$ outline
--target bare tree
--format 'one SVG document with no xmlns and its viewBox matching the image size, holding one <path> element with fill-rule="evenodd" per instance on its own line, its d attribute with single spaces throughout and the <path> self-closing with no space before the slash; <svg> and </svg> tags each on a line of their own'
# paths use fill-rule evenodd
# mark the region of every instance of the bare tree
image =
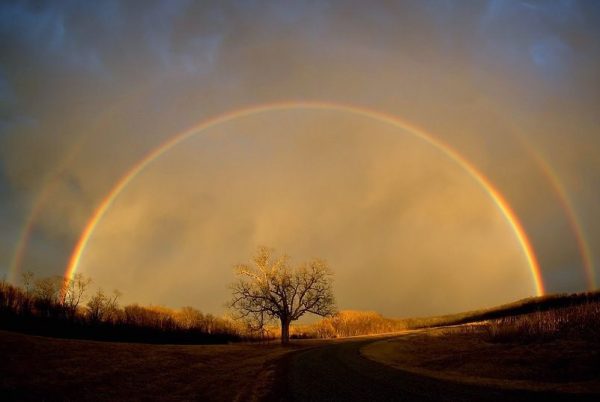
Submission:
<svg viewBox="0 0 600 402">
<path fill-rule="evenodd" d="M 270 320 L 269 315 L 264 311 L 258 313 L 253 313 L 247 316 L 244 320 L 246 331 L 250 334 L 257 334 L 259 338 L 259 342 L 268 342 L 270 332 L 267 325 Z"/>
<path fill-rule="evenodd" d="M 35 299 L 34 303 L 38 314 L 44 317 L 59 316 L 63 314 L 63 310 L 60 302 L 61 300 L 61 291 L 63 282 L 63 278 L 60 276 L 53 276 L 44 278 L 36 279 L 33 284 L 32 295 Z"/>
<path fill-rule="evenodd" d="M 34 273 L 31 271 L 27 271 L 22 273 L 22 276 L 23 286 L 26 292 L 26 295 L 29 296 L 32 294 L 34 283 Z"/>
<path fill-rule="evenodd" d="M 243 264 L 236 266 L 238 281 L 231 286 L 233 294 L 230 306 L 238 312 L 240 318 L 253 320 L 262 327 L 266 320 L 279 320 L 281 324 L 281 342 L 286 345 L 289 341 L 289 327 L 291 322 L 296 320 L 308 312 L 321 316 L 328 316 L 335 313 L 335 305 L 332 287 L 332 275 L 325 261 L 314 259 L 295 268 L 289 266 L 287 256 L 273 257 L 273 250 L 265 247 L 259 248 L 252 265 Z"/>
<path fill-rule="evenodd" d="M 69 318 L 74 318 L 77 310 L 82 300 L 84 294 L 87 290 L 91 282 L 91 278 L 86 278 L 80 273 L 76 273 L 73 278 L 65 278 L 64 280 L 62 292 L 63 292 L 62 299 L 62 303 Z"/>
<path fill-rule="evenodd" d="M 204 320 L 204 315 L 198 310 L 194 308 L 189 306 L 185 306 L 178 311 L 175 315 L 177 321 L 179 325 L 185 329 L 196 329 L 201 328 Z"/>
<path fill-rule="evenodd" d="M 122 295 L 118 290 L 114 290 L 112 297 L 105 294 L 102 289 L 99 289 L 90 299 L 87 304 L 87 315 L 89 320 L 93 323 L 97 323 L 110 320 L 114 317 L 118 309 L 118 298 Z"/>
<path fill-rule="evenodd" d="M 34 280 L 33 294 L 36 298 L 44 301 L 50 303 L 58 303 L 60 300 L 60 296 L 63 282 L 63 278 L 59 276 L 54 276 L 50 277 L 47 277 Z"/>
</svg>

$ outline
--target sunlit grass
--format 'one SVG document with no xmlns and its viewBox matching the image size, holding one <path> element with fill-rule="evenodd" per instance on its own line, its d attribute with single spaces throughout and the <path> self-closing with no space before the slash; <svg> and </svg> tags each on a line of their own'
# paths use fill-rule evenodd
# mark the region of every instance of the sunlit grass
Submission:
<svg viewBox="0 0 600 402">
<path fill-rule="evenodd" d="M 554 339 L 563 337 L 568 338 L 599 339 L 600 333 L 600 302 L 595 301 L 587 303 L 555 309 L 556 310 L 539 311 L 523 315 L 509 316 L 494 320 L 490 320 L 484 327 L 491 342 L 528 342 Z"/>
</svg>

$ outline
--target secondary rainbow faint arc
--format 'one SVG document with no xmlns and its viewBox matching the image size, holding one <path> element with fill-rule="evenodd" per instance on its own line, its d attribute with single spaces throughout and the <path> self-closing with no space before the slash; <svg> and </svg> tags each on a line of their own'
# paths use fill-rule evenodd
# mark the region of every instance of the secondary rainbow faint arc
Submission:
<svg viewBox="0 0 600 402">
<path fill-rule="evenodd" d="M 337 111 L 349 113 L 377 120 L 405 130 L 432 145 L 458 164 L 474 178 L 490 196 L 509 223 L 525 255 L 534 281 L 536 293 L 541 296 L 545 292 L 539 264 L 532 246 L 518 218 L 506 200 L 490 181 L 463 157 L 459 153 L 421 129 L 394 116 L 366 108 L 350 105 L 324 102 L 296 101 L 290 101 L 257 105 L 235 110 L 209 118 L 194 126 L 169 138 L 151 151 L 120 178 L 92 214 L 75 246 L 66 269 L 65 277 L 72 278 L 76 271 L 88 242 L 99 222 L 125 187 L 142 171 L 151 163 L 166 152 L 183 141 L 209 128 L 240 118 L 270 112 L 299 109 Z"/>
<path fill-rule="evenodd" d="M 559 203 L 564 211 L 571 231 L 574 235 L 582 262 L 586 279 L 588 290 L 595 290 L 597 286 L 596 282 L 594 262 L 591 250 L 583 229 L 583 226 L 579 217 L 574 208 L 573 203 L 558 175 L 545 158 L 540 151 L 533 146 L 526 136 L 518 135 L 515 137 L 520 141 L 541 170 L 544 176 L 548 181 L 553 189 Z"/>
<path fill-rule="evenodd" d="M 9 283 L 16 283 L 18 274 L 20 270 L 25 254 L 26 249 L 33 231 L 36 220 L 41 213 L 45 205 L 52 194 L 58 186 L 59 182 L 58 178 L 61 174 L 71 162 L 77 153 L 81 148 L 83 144 L 82 138 L 70 148 L 67 156 L 57 168 L 51 173 L 47 175 L 42 188 L 35 199 L 18 238 L 14 254 L 9 266 L 8 275 L 7 279 Z"/>
<path fill-rule="evenodd" d="M 9 266 L 7 279 L 9 283 L 15 284 L 17 280 L 17 275 L 20 271 L 28 244 L 38 217 L 41 213 L 48 200 L 59 184 L 59 178 L 66 170 L 78 153 L 91 134 L 97 132 L 107 118 L 113 114 L 121 108 L 125 102 L 143 95 L 144 92 L 155 87 L 157 83 L 151 82 L 155 85 L 149 85 L 137 88 L 127 93 L 117 101 L 112 103 L 107 109 L 97 115 L 96 119 L 96 123 L 71 146 L 67 154 L 58 167 L 43 180 L 44 184 L 41 190 L 38 194 L 32 206 L 17 240 L 17 244 L 11 261 Z"/>
<path fill-rule="evenodd" d="M 583 233 L 584 233 L 582 224 L 574 209 L 572 201 L 555 171 L 551 167 L 542 155 L 535 151 L 531 151 L 534 158 L 540 167 L 553 188 L 558 197 L 559 202 L 566 214 L 570 230 L 574 233 L 579 253 L 582 259 L 588 290 L 595 290 L 597 286 L 596 281 L 594 263 L 591 250 L 587 240 Z"/>
</svg>

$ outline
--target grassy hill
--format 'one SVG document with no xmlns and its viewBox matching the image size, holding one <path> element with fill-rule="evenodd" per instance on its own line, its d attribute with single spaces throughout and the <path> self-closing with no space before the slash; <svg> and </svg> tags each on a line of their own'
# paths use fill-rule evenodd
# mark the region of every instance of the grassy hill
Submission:
<svg viewBox="0 0 600 402">
<path fill-rule="evenodd" d="M 403 322 L 406 328 L 413 329 L 463 324 L 488 320 L 492 320 L 528 314 L 577 306 L 590 303 L 595 303 L 600 302 L 600 290 L 590 292 L 554 294 L 528 298 L 495 307 L 440 316 L 415 318 L 410 318 L 400 319 L 399 321 Z"/>
<path fill-rule="evenodd" d="M 569 294 L 555 294 L 528 298 L 495 307 L 439 316 L 397 319 L 385 317 L 378 313 L 369 311 L 353 311 L 349 310 L 341 311 L 333 317 L 325 318 L 313 324 L 307 325 L 297 325 L 292 328 L 293 337 L 304 338 L 330 338 L 378 334 L 399 332 L 409 329 L 418 329 L 449 326 L 487 321 L 486 325 L 499 334 L 511 325 L 529 326 L 530 335 L 541 334 L 553 324 L 555 328 L 558 323 L 577 322 L 587 328 L 590 322 L 594 322 L 595 311 L 600 308 L 600 291 Z M 272 328 L 273 333 L 277 333 L 277 328 Z"/>
</svg>

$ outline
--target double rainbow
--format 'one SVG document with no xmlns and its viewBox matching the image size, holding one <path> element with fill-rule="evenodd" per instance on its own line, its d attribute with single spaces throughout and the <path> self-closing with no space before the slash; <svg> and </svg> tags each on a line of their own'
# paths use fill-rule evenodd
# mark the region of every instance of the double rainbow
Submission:
<svg viewBox="0 0 600 402">
<path fill-rule="evenodd" d="M 150 164 L 162 155 L 184 141 L 208 129 L 233 120 L 271 112 L 297 109 L 312 110 L 322 110 L 344 112 L 373 119 L 407 131 L 439 150 L 456 163 L 476 181 L 488 194 L 509 224 L 520 245 L 525 256 L 534 281 L 536 293 L 540 295 L 544 294 L 544 286 L 538 261 L 530 242 L 517 216 L 502 195 L 485 176 L 456 151 L 446 144 L 419 128 L 394 116 L 362 107 L 334 103 L 301 101 L 295 102 L 291 101 L 254 106 L 236 110 L 210 118 L 180 133 L 174 135 L 152 150 L 121 177 L 97 207 L 88 221 L 74 248 L 66 268 L 65 277 L 72 278 L 76 272 L 85 249 L 98 224 L 127 185 Z"/>
<path fill-rule="evenodd" d="M 582 263 L 587 286 L 589 290 L 596 290 L 596 282 L 594 266 L 594 262 L 590 246 L 586 238 L 582 223 L 573 206 L 573 202 L 568 194 L 557 173 L 551 166 L 540 152 L 528 142 L 525 136 L 518 136 L 519 140 L 522 142 L 554 191 L 556 198 L 565 214 L 571 232 L 574 236 Z"/>
</svg>

